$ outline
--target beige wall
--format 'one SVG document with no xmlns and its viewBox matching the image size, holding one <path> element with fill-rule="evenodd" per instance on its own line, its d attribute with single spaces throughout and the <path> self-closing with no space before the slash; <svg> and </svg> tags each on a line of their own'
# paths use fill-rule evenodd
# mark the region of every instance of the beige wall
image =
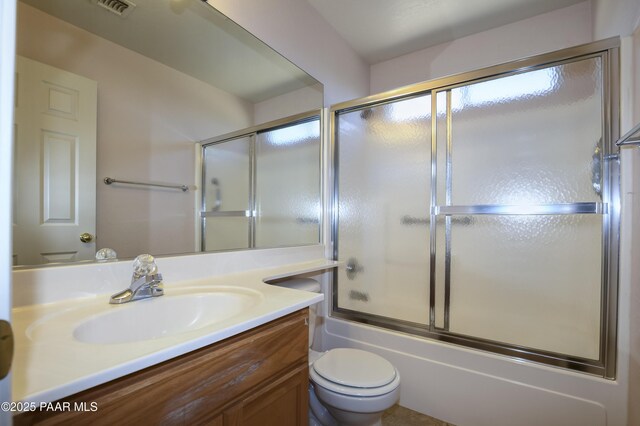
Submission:
<svg viewBox="0 0 640 426">
<path fill-rule="evenodd" d="M 640 18 L 640 2 L 637 0 L 591 0 L 592 22 L 594 37 L 596 39 L 600 39 L 617 36 L 626 36 L 631 35 L 637 26 Z"/>
<path fill-rule="evenodd" d="M 323 84 L 325 89 L 324 106 L 368 95 L 369 85 L 369 66 L 320 15 L 307 1 L 295 0 L 207 0 L 210 4 L 269 45 Z"/>
<path fill-rule="evenodd" d="M 101 181 L 106 176 L 128 180 L 152 181 L 197 185 L 195 167 L 195 142 L 252 125 L 254 112 L 252 104 L 152 60 L 20 3 L 18 14 L 18 54 L 98 81 L 97 247 L 113 247 L 121 258 L 132 257 L 147 251 L 153 254 L 192 252 L 195 246 L 195 201 L 199 194 L 193 189 L 186 194 L 176 190 L 146 189 L 124 186 L 107 186 Z"/>
<path fill-rule="evenodd" d="M 590 6 L 587 1 L 575 5 L 462 38 L 375 64 L 371 66 L 370 90 L 372 94 L 423 81 L 473 70 L 514 60 L 525 57 L 552 51 L 592 41 Z"/>
<path fill-rule="evenodd" d="M 255 124 L 260 124 L 308 111 L 314 110 L 318 110 L 323 103 L 317 101 L 322 98 L 322 84 L 303 88 L 254 104 L 254 120 Z"/>
</svg>

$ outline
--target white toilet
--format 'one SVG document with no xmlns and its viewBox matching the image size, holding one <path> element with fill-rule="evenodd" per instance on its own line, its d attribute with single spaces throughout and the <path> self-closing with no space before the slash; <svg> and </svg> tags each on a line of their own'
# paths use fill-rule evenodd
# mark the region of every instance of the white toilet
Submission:
<svg viewBox="0 0 640 426">
<path fill-rule="evenodd" d="M 310 399 L 309 426 L 335 426 L 339 425 L 368 426 L 380 425 L 383 412 L 399 401 L 400 375 L 394 366 L 384 358 L 373 353 L 357 349 L 339 348 L 322 353 L 311 350 L 317 317 L 316 312 L 317 307 L 313 304 L 310 308 L 309 328 L 309 353 Z M 311 292 L 320 292 L 321 288 L 319 283 L 313 279 L 302 278 L 289 280 L 281 285 Z"/>
</svg>

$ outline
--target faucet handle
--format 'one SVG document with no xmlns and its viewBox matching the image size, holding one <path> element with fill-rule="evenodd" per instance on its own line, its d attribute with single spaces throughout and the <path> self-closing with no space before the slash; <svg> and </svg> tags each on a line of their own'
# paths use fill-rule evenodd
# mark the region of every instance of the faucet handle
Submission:
<svg viewBox="0 0 640 426">
<path fill-rule="evenodd" d="M 153 256 L 149 254 L 141 254 L 134 259 L 133 266 L 133 276 L 132 281 L 146 275 L 152 275 L 156 273 L 158 269 Z"/>
</svg>

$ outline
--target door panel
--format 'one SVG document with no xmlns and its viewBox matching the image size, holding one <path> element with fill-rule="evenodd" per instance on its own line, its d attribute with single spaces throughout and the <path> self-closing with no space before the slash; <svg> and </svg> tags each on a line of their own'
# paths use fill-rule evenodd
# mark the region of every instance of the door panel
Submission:
<svg viewBox="0 0 640 426">
<path fill-rule="evenodd" d="M 80 242 L 80 234 L 87 233 L 95 236 L 96 146 L 97 112 L 97 82 L 23 57 L 17 57 L 17 92 L 15 104 L 15 145 L 16 167 L 15 173 L 14 262 L 19 265 L 94 259 L 96 248 L 96 238 L 89 242 Z"/>
<path fill-rule="evenodd" d="M 299 123 L 286 127 L 259 133 L 256 138 L 256 247 L 270 247 L 312 244 L 318 243 L 319 239 L 320 208 L 319 203 L 320 178 L 319 174 L 320 128 L 318 119 L 307 122 Z"/>
<path fill-rule="evenodd" d="M 450 235 L 450 277 L 451 287 L 448 332 L 596 360 L 599 358 L 600 331 L 602 218 L 598 215 L 508 215 L 500 216 L 455 216 L 452 221 Z M 436 250 L 438 254 L 438 262 L 445 263 L 445 247 L 439 246 Z M 444 234 L 444 222 L 441 221 L 437 233 Z"/>
<path fill-rule="evenodd" d="M 429 216 L 431 183 L 431 96 L 427 94 L 340 114 L 337 120 L 336 135 L 339 145 L 339 188 L 340 192 L 338 242 L 338 259 L 353 266 L 348 274 L 344 268 L 339 268 L 338 307 L 377 316 L 395 318 L 416 323 L 422 326 L 429 324 L 430 296 L 430 262 Z"/>
<path fill-rule="evenodd" d="M 251 137 L 243 137 L 219 143 L 204 147 L 203 182 L 203 206 L 202 217 L 203 231 L 202 246 L 203 251 L 238 249 L 250 247 L 250 232 L 251 220 L 250 216 L 251 192 Z"/>
<path fill-rule="evenodd" d="M 442 181 L 450 182 L 450 204 L 457 205 L 492 204 L 538 204 L 600 201 L 600 172 L 596 169 L 601 163 L 603 129 L 602 58 L 596 57 L 454 88 L 450 94 L 450 123 L 449 176 Z M 444 163 L 439 163 L 439 177 L 448 172 Z M 437 149 L 444 152 L 446 148 L 442 142 Z"/>
<path fill-rule="evenodd" d="M 600 357 L 600 325 L 602 298 L 603 214 L 607 215 L 607 205 L 602 203 L 603 118 L 602 57 L 594 57 L 460 86 L 438 92 L 438 113 L 437 162 L 439 217 L 436 233 L 436 263 L 443 266 L 436 276 L 436 290 L 444 292 L 444 302 L 436 306 L 436 318 L 443 318 L 444 329 L 452 333 L 594 360 Z M 593 214 L 579 214 L 583 208 Z"/>
</svg>

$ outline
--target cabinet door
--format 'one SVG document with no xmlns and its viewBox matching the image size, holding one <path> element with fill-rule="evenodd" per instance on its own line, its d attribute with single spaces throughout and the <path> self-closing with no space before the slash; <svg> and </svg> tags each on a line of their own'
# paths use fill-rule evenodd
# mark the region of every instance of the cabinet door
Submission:
<svg viewBox="0 0 640 426">
<path fill-rule="evenodd" d="M 224 426 L 297 426 L 308 425 L 308 366 L 302 364 L 299 368 L 263 387 L 254 394 L 228 410 L 224 414 Z"/>
<path fill-rule="evenodd" d="M 245 418 L 253 424 L 274 425 L 306 425 L 308 356 L 308 311 L 305 309 L 212 345 L 74 395 L 58 401 L 72 406 L 96 403 L 98 410 L 94 412 L 71 411 L 45 412 L 27 412 L 15 417 L 15 426 L 36 424 L 86 426 L 138 425 L 221 426 L 225 424 L 241 424 Z M 287 421 L 271 420 L 272 412 L 270 405 Z M 305 422 L 295 419 L 302 419 L 304 414 Z"/>
</svg>

